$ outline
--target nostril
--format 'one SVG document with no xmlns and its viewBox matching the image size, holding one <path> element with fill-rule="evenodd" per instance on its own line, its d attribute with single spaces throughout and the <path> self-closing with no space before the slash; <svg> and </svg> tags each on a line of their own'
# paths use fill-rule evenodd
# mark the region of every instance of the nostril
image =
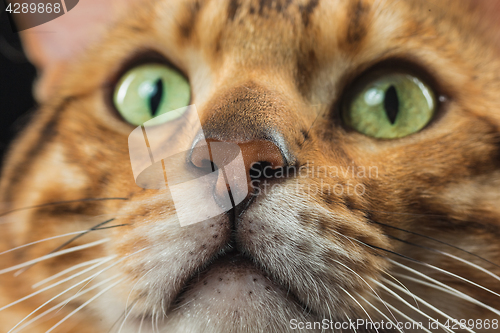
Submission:
<svg viewBox="0 0 500 333">
<path fill-rule="evenodd" d="M 249 171 L 250 179 L 253 180 L 261 178 L 264 168 L 271 165 L 269 162 L 256 162 L 252 164 Z"/>
<path fill-rule="evenodd" d="M 225 142 L 211 138 L 194 143 L 189 157 L 192 165 L 204 172 L 211 174 L 219 169 L 222 171 L 211 176 L 217 176 L 213 193 L 217 203 L 226 210 L 230 199 L 230 205 L 234 207 L 256 192 L 256 188 L 260 183 L 265 184 L 273 179 L 283 177 L 283 171 L 288 165 L 280 147 L 275 143 L 268 140 L 253 140 L 245 142 Z"/>
<path fill-rule="evenodd" d="M 260 161 L 258 162 L 254 162 L 251 166 L 249 172 L 250 179 L 251 181 L 259 179 L 265 179 L 274 178 L 274 177 L 276 173 L 282 167 L 274 168 L 273 167 L 272 163 L 265 161 Z"/>
<path fill-rule="evenodd" d="M 214 171 L 218 169 L 216 164 L 212 161 L 208 159 L 203 159 L 201 162 L 201 166 L 200 164 L 199 168 L 204 169 L 212 169 L 210 170 Z"/>
</svg>

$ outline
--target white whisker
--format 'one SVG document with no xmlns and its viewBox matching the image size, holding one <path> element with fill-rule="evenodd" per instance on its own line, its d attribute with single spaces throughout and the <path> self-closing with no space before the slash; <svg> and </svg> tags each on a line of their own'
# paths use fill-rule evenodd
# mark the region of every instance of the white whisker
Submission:
<svg viewBox="0 0 500 333">
<path fill-rule="evenodd" d="M 133 291 L 139 282 L 144 278 L 151 272 L 155 269 L 153 268 L 151 268 L 139 279 L 137 281 L 131 289 L 127 298 L 126 304 L 125 306 L 127 309 L 129 302 L 129 300 Z"/>
<path fill-rule="evenodd" d="M 11 333 L 18 327 L 35 313 L 45 306 L 50 303 L 54 300 L 72 289 L 85 282 L 85 280 L 83 280 L 60 293 L 49 300 L 37 308 L 25 317 L 14 326 L 8 333 Z M 121 274 L 117 274 L 112 277 L 105 280 L 86 290 L 85 289 L 85 293 L 98 287 L 105 283 L 109 282 L 110 280 L 114 279 L 120 275 Z M 84 294 L 84 293 L 79 294 L 81 295 L 75 295 L 64 301 L 60 303 L 54 307 L 50 309 L 52 311 L 46 312 L 48 311 L 44 312 L 44 315 L 49 313 L 66 302 L 74 299 Z"/>
<path fill-rule="evenodd" d="M 500 277 L 492 272 L 480 266 L 469 261 L 451 254 L 445 252 L 439 251 L 438 252 L 440 253 L 456 260 L 464 263 L 481 271 L 494 278 L 495 279 L 500 281 Z"/>
<path fill-rule="evenodd" d="M 102 273 L 110 269 L 118 264 L 131 256 L 132 256 L 141 252 L 147 248 L 144 248 L 137 251 L 122 258 L 116 262 L 102 270 L 91 276 L 89 281 L 83 286 L 80 289 L 76 294 L 77 295 L 90 283 L 91 283 L 93 279 Z M 62 307 L 64 308 L 64 307 L 66 304 Z"/>
<path fill-rule="evenodd" d="M 383 272 L 387 275 L 392 279 L 402 286 L 404 288 L 410 293 L 411 293 L 409 289 L 401 282 L 392 275 L 390 273 L 386 272 Z M 413 296 L 413 298 L 415 302 L 416 307 L 419 308 L 419 306 L 417 301 Z"/>
<path fill-rule="evenodd" d="M 356 295 L 362 299 L 376 311 L 392 324 L 395 327 L 402 333 L 404 333 L 404 331 L 397 326 L 389 317 L 374 305 L 364 298 L 364 297 L 357 293 Z M 398 321 L 391 312 L 390 312 L 393 316 L 396 321 L 397 323 Z M 387 304 L 383 304 L 386 306 L 387 308 Z M 389 308 L 388 310 L 390 311 Z"/>
<path fill-rule="evenodd" d="M 412 318 L 401 311 L 395 307 L 388 303 L 387 305 L 396 313 L 397 313 L 404 318 L 416 325 L 424 331 L 428 333 L 432 333 L 431 331 L 426 328 L 425 327 L 422 323 L 422 325 L 418 325 L 419 323 Z"/>
<path fill-rule="evenodd" d="M 139 329 L 138 333 L 142 333 L 142 328 L 145 316 L 144 312 L 143 314 L 140 322 Z"/>
<path fill-rule="evenodd" d="M 81 250 L 96 246 L 104 243 L 110 240 L 106 238 L 97 241 L 79 246 L 77 246 L 50 254 L 45 255 L 39 258 L 35 259 L 7 268 L 0 270 L 0 274 L 4 274 L 24 267 L 29 266 L 48 259 Z"/>
<path fill-rule="evenodd" d="M 344 312 L 344 314 L 346 317 L 349 323 L 351 322 L 351 320 L 349 316 Z M 354 333 L 357 333 L 357 331 L 355 327 L 353 327 L 354 331 Z M 331 314 L 330 313 L 330 318 L 332 318 Z"/>
<path fill-rule="evenodd" d="M 475 286 L 488 292 L 499 297 L 500 297 L 500 294 L 497 293 L 491 290 L 476 283 L 458 275 L 447 271 L 438 267 L 422 262 L 417 262 L 420 264 L 424 265 L 424 266 L 432 268 L 438 271 L 446 274 L 463 281 Z M 390 261 L 390 262 L 397 265 L 401 267 L 406 267 L 406 266 L 400 263 L 389 258 L 386 259 Z"/>
<path fill-rule="evenodd" d="M 34 245 L 51 240 L 62 238 L 69 236 L 80 234 L 83 234 L 84 232 L 88 232 L 88 230 L 82 230 L 84 231 L 80 231 L 68 233 L 60 235 L 47 238 L 29 243 L 13 248 L 3 252 L 0 252 L 0 256 L 1 255 L 8 253 L 27 247 Z"/>
<path fill-rule="evenodd" d="M 357 273 L 346 265 L 337 260 L 333 260 L 353 273 L 365 283 L 377 297 L 386 307 L 389 312 L 394 319 L 397 320 L 393 314 L 390 310 L 386 305 L 386 303 L 373 288 L 368 282 Z"/>
<path fill-rule="evenodd" d="M 95 263 L 103 261 L 111 257 L 103 257 L 101 258 L 100 258 L 84 262 L 73 266 L 41 281 L 37 283 L 32 285 L 32 289 L 35 289 L 42 285 L 47 283 L 64 275 L 79 268 L 94 264 Z"/>
<path fill-rule="evenodd" d="M 411 281 L 417 283 L 436 289 L 472 303 L 479 306 L 489 310 L 496 314 L 500 316 L 500 311 L 483 303 L 464 293 L 458 290 L 443 283 L 432 278 L 428 277 L 424 275 L 424 277 L 430 281 L 434 282 L 434 284 L 426 282 L 420 279 L 415 278 L 402 274 L 394 274 L 400 277 Z M 418 271 L 414 273 L 418 273 L 423 274 Z"/>
<path fill-rule="evenodd" d="M 432 310 L 453 322 L 454 319 L 450 316 L 437 308 L 431 304 L 419 297 L 415 295 L 416 299 L 425 305 L 430 309 Z M 401 287 L 386 279 L 381 279 L 384 280 L 386 284 L 388 284 L 402 292 L 406 294 L 408 292 L 402 288 Z M 467 327 L 463 328 L 471 333 L 475 333 L 475 331 L 470 329 Z"/>
<path fill-rule="evenodd" d="M 436 320 L 421 310 L 415 307 L 409 303 L 399 295 L 389 288 L 383 284 L 373 279 L 372 280 L 391 295 L 393 296 L 401 302 L 418 313 L 430 320 Z M 455 333 L 454 331 L 448 328 L 442 324 L 438 322 L 437 323 L 438 325 L 446 331 L 451 333 Z"/>
<path fill-rule="evenodd" d="M 12 306 L 39 294 L 64 283 L 73 279 L 87 272 L 92 270 L 106 262 L 113 259 L 115 257 L 113 256 L 114 257 L 109 257 L 109 259 L 102 262 L 96 264 L 84 270 L 64 279 L 48 286 L 33 293 L 32 293 L 13 302 L 0 308 L 0 312 Z"/>
<path fill-rule="evenodd" d="M 125 278 L 123 278 L 118 281 L 107 287 L 101 291 L 84 303 L 69 314 L 53 326 L 48 330 L 44 333 L 50 333 L 73 315 L 82 309 L 86 306 L 109 290 L 125 280 Z"/>
<path fill-rule="evenodd" d="M 374 323 L 370 316 L 363 306 L 360 304 L 358 300 L 357 300 L 348 292 L 342 287 L 339 286 L 339 288 L 345 292 L 350 298 L 354 300 L 357 304 L 364 312 L 368 317 L 370 321 L 371 321 L 373 325 Z M 376 328 L 374 324 L 374 327 L 377 333 L 379 333 L 377 328 Z"/>
<path fill-rule="evenodd" d="M 153 333 L 155 332 L 155 324 L 154 319 L 156 308 L 157 307 L 154 307 L 152 313 L 151 317 L 151 321 L 152 329 Z"/>
<path fill-rule="evenodd" d="M 39 318 L 44 315 L 51 312 L 56 309 L 60 308 L 61 309 L 72 300 L 86 293 L 90 290 L 95 289 L 95 286 L 88 289 L 81 291 L 83 288 L 73 296 L 45 312 L 41 315 L 36 317 L 19 329 L 21 329 Z M 122 258 L 116 262 L 110 265 L 82 281 L 76 285 L 89 281 L 86 285 L 92 281 L 95 277 L 117 265 L 119 263 L 126 259 L 147 249 L 149 247 L 145 247 Z M 35 293 L 39 293 L 48 289 L 56 285 L 63 283 L 96 267 L 104 263 L 99 263 L 73 276 L 67 278 L 53 285 L 47 287 Z M 22 299 L 8 305 L 7 308 L 22 301 Z M 110 259 L 105 261 L 106 262 L 115 258 L 116 258 L 116 255 L 108 257 Z M 25 299 L 33 296 L 35 294 L 31 294 L 24 298 Z M 101 283 L 96 285 L 102 285 L 102 281 Z"/>
<path fill-rule="evenodd" d="M 159 326 L 158 324 L 160 316 L 160 311 L 157 311 L 155 318 L 156 329 L 159 333 L 160 331 Z"/>
<path fill-rule="evenodd" d="M 133 306 L 128 310 L 124 319 L 122 322 L 118 331 L 118 333 L 122 333 L 121 332 L 129 316 L 132 312 L 134 308 L 137 303 L 138 302 L 134 302 Z"/>
</svg>

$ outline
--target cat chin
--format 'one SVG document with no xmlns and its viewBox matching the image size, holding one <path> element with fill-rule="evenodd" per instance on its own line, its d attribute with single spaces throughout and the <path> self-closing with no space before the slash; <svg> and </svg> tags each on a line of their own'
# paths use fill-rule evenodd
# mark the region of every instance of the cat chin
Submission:
<svg viewBox="0 0 500 333">
<path fill-rule="evenodd" d="M 182 311 L 195 312 L 210 308 L 217 304 L 217 314 L 236 315 L 239 313 L 239 309 L 250 309 L 257 303 L 266 303 L 270 301 L 276 303 L 293 301 L 291 295 L 287 296 L 285 289 L 272 281 L 265 272 L 261 270 L 248 259 L 237 253 L 229 253 L 220 258 L 213 263 L 205 270 L 195 277 L 188 283 L 186 288 L 178 297 L 173 308 L 182 309 Z"/>
<path fill-rule="evenodd" d="M 222 333 L 255 332 L 291 332 L 290 323 L 293 319 L 304 322 L 322 320 L 304 307 L 290 290 L 274 281 L 262 270 L 249 259 L 236 252 L 232 252 L 219 258 L 190 280 L 169 307 L 164 315 L 162 310 L 157 307 L 155 313 L 159 315 L 157 320 L 150 308 L 144 316 L 142 311 L 131 313 L 121 331 L 123 333 L 136 333 L 140 331 L 144 333 L 162 332 L 175 333 L 195 332 Z M 120 312 L 110 313 L 113 308 L 124 308 L 117 303 L 114 307 L 105 302 L 100 309 L 114 319 L 120 316 Z"/>
<path fill-rule="evenodd" d="M 283 332 L 289 332 L 290 320 L 295 319 L 312 321 L 313 315 L 301 306 L 295 297 L 290 291 L 274 282 L 248 259 L 238 254 L 228 254 L 212 263 L 208 268 L 192 279 L 178 297 L 167 314 L 165 319 L 159 321 L 158 326 L 161 332 L 212 332 L 225 333 L 248 332 L 250 328 L 260 332 L 268 331 Z M 149 320 L 147 326 L 153 331 Z"/>
</svg>

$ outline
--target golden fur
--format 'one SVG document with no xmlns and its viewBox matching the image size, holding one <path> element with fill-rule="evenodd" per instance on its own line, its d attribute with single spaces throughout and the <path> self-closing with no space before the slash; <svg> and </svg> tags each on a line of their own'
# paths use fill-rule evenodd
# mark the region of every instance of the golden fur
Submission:
<svg viewBox="0 0 500 333">
<path fill-rule="evenodd" d="M 404 296 L 397 279 L 417 297 L 456 319 L 500 319 L 494 312 L 457 296 L 401 276 L 405 275 L 433 284 L 422 276 L 398 266 L 397 262 L 461 291 L 488 306 L 500 309 L 500 284 L 492 274 L 500 275 L 500 58 L 496 33 L 489 18 L 495 7 L 484 9 L 459 1 L 328 0 L 225 1 L 161 0 L 134 3 L 126 13 L 109 26 L 103 38 L 64 63 L 64 70 L 51 71 L 46 66 L 38 90 L 40 109 L 13 145 L 2 174 L 0 198 L 5 211 L 48 203 L 93 198 L 125 198 L 112 200 L 74 202 L 16 211 L 1 218 L 0 251 L 46 238 L 87 229 L 108 219 L 121 227 L 93 231 L 69 244 L 67 248 L 110 238 L 102 244 L 40 262 L 16 277 L 13 271 L 0 275 L 0 308 L 34 292 L 33 284 L 84 261 L 111 256 L 110 261 L 91 272 L 115 264 L 90 282 L 87 288 L 118 274 L 121 282 L 56 328 L 60 332 L 108 332 L 113 325 L 116 332 L 127 315 L 121 332 L 136 332 L 143 318 L 142 332 L 153 332 L 152 321 L 163 332 L 288 332 L 291 318 L 307 321 L 368 318 L 365 310 L 374 321 L 384 319 L 370 304 L 391 316 L 377 296 L 419 322 L 429 320 L 382 289 L 380 282 Z M 129 160 L 127 138 L 133 127 L 120 118 L 108 102 L 111 87 L 128 64 L 154 50 L 188 76 L 203 126 L 224 139 L 244 141 L 264 128 L 279 132 L 290 149 L 296 167 L 307 166 L 310 174 L 280 180 L 280 187 L 257 197 L 233 227 L 227 215 L 186 227 L 179 227 L 168 190 L 144 190 L 135 185 Z M 409 137 L 387 141 L 373 139 L 345 128 L 336 113 L 343 93 L 359 74 L 379 63 L 408 67 L 429 78 L 443 99 L 437 116 L 427 128 Z M 36 308 L 90 274 L 87 274 L 0 311 L 0 331 L 6 332 Z M 48 241 L 2 255 L 2 269 L 43 256 L 64 242 L 64 238 Z M 43 333 L 111 283 L 105 284 L 69 302 L 61 311 L 45 317 L 25 331 Z M 199 270 L 225 247 L 233 236 L 240 250 L 253 259 L 237 265 L 217 261 L 207 270 Z M 361 177 L 341 172 L 335 177 L 312 170 L 310 161 L 316 166 L 378 168 L 375 177 Z M 352 188 L 361 183 L 367 191 L 362 195 L 336 195 L 325 188 L 338 184 Z M 40 313 L 76 293 L 83 284 L 43 308 Z M 443 323 L 447 320 L 418 301 L 422 310 Z M 487 291 L 443 272 L 451 272 L 492 291 Z M 296 192 L 294 184 L 300 184 L 306 191 Z M 403 296 L 412 305 L 413 297 Z M 406 320 L 392 310 L 398 320 Z"/>
</svg>

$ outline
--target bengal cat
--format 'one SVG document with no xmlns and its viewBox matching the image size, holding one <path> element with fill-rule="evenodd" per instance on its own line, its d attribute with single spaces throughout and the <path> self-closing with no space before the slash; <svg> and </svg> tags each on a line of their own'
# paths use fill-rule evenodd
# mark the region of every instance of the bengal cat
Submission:
<svg viewBox="0 0 500 333">
<path fill-rule="evenodd" d="M 87 1 L 58 19 L 22 33 L 26 53 L 41 72 L 34 91 L 40 107 L 14 143 L 2 172 L 0 199 L 1 204 L 0 332 L 70 332 L 74 333 L 141 332 L 499 332 L 500 304 L 500 57 L 498 20 L 499 6 L 494 1 L 420 0 L 215 0 Z M 171 182 L 181 174 L 194 181 L 205 175 L 212 180 L 179 192 Z M 183 143 L 175 158 L 155 159 L 153 146 L 172 149 Z M 155 172 L 141 174 L 149 165 L 137 167 L 135 156 L 150 153 Z M 185 129 L 180 123 L 188 118 L 202 126 Z M 150 129 L 160 129 L 151 141 Z M 234 155 L 223 147 L 238 147 Z M 136 142 L 131 133 L 141 134 Z"/>
</svg>

